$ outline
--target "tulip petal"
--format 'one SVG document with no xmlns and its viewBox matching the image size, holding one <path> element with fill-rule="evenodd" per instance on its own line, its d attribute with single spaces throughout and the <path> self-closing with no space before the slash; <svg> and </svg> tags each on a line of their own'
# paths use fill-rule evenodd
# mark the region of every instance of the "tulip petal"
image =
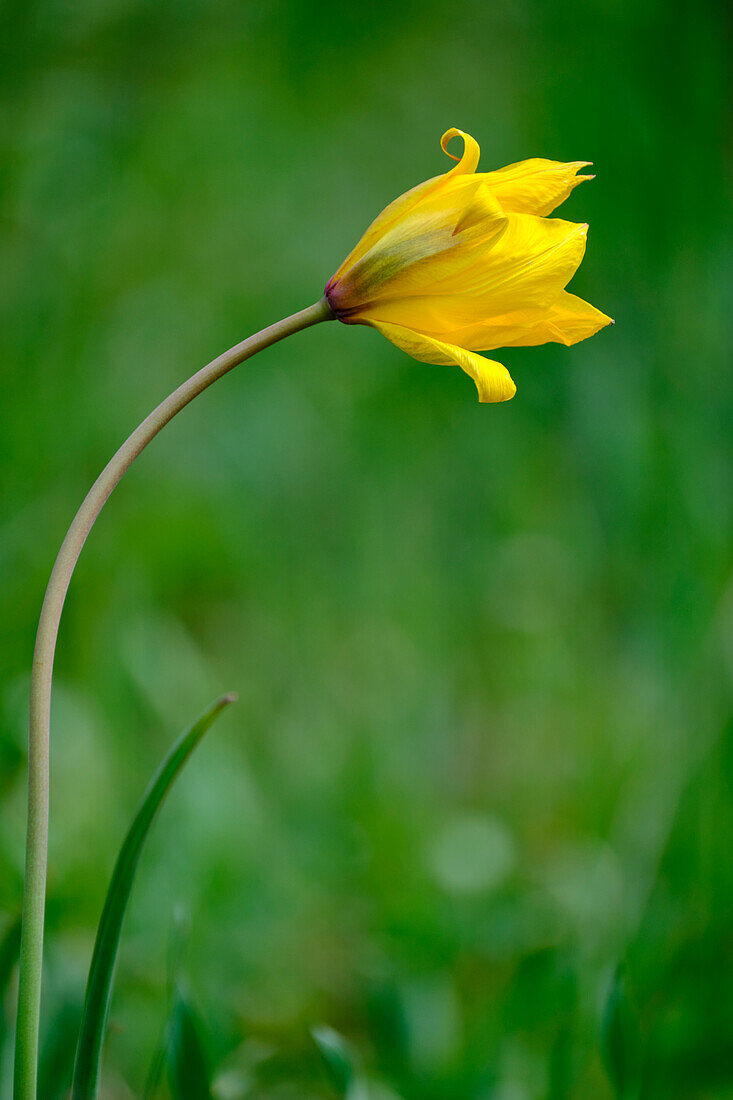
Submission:
<svg viewBox="0 0 733 1100">
<path fill-rule="evenodd" d="M 414 277 L 421 278 L 415 269 L 423 270 L 426 262 L 435 263 L 437 258 L 455 256 L 478 243 L 484 253 L 505 229 L 508 217 L 490 191 L 474 174 L 448 180 L 441 189 L 423 200 L 377 240 L 367 252 L 340 276 L 336 275 L 326 288 L 330 303 L 341 320 L 348 320 L 355 308 L 360 311 L 368 303 L 400 295 Z"/>
<path fill-rule="evenodd" d="M 441 147 L 446 154 L 459 164 L 448 173 L 449 176 L 460 173 L 474 173 L 478 165 L 480 156 L 480 148 L 475 139 L 460 129 L 453 127 L 444 133 L 441 139 Z M 464 144 L 464 150 L 462 156 L 458 157 L 448 151 L 447 144 L 455 137 L 462 137 Z"/>
<path fill-rule="evenodd" d="M 550 306 L 542 310 L 521 310 L 460 327 L 433 330 L 428 322 L 423 327 L 429 335 L 474 351 L 485 351 L 507 346 L 533 346 L 550 342 L 555 342 L 570 346 L 593 335 L 602 328 L 613 323 L 612 319 L 596 308 L 575 295 L 562 291 Z"/>
<path fill-rule="evenodd" d="M 498 325 L 493 325 L 492 342 L 479 345 L 484 349 L 511 346 L 527 346 L 555 342 L 570 346 L 591 336 L 607 325 L 615 323 L 611 318 L 584 300 L 563 290 L 543 318 L 514 318 L 512 324 L 505 327 L 500 332 Z"/>
<path fill-rule="evenodd" d="M 444 177 L 439 175 L 418 185 L 391 202 L 368 227 L 352 251 L 342 263 L 329 283 L 336 283 L 349 270 L 384 236 L 424 198 L 431 193 Z"/>
<path fill-rule="evenodd" d="M 490 227 L 495 229 L 506 224 L 506 217 L 500 204 L 487 186 L 479 184 L 469 199 L 467 194 L 454 227 L 452 235 L 464 234 L 469 230 L 474 230 L 481 227 L 484 231 Z"/>
<path fill-rule="evenodd" d="M 374 321 L 368 323 L 395 345 L 419 361 L 442 365 L 458 365 L 473 379 L 477 388 L 480 402 L 489 403 L 507 401 L 516 394 L 516 387 L 507 370 L 503 365 L 460 347 L 432 338 L 398 325 Z"/>
<path fill-rule="evenodd" d="M 585 250 L 587 226 L 555 219 L 509 214 L 502 219 L 499 232 L 492 226 L 489 235 L 473 234 L 454 236 L 454 247 L 433 254 L 424 262 L 402 267 L 364 298 L 351 320 L 378 320 L 440 335 L 464 327 L 483 324 L 491 319 L 524 310 L 546 310 L 556 300 L 579 266 Z"/>
<path fill-rule="evenodd" d="M 569 196 L 574 187 L 583 181 L 593 179 L 593 175 L 576 175 L 580 169 L 589 166 L 592 162 L 562 162 L 540 159 L 529 159 L 481 176 L 506 212 L 548 215 Z"/>
<path fill-rule="evenodd" d="M 336 283 L 344 273 L 354 265 L 385 235 L 425 199 L 435 191 L 445 186 L 446 182 L 459 176 L 473 174 L 478 164 L 480 149 L 477 142 L 471 136 L 456 128 L 450 128 L 442 137 L 441 146 L 446 154 L 458 163 L 447 173 L 432 178 L 414 187 L 390 203 L 369 226 L 355 247 L 340 266 L 329 283 Z M 460 158 L 448 152 L 446 146 L 449 141 L 458 135 L 464 140 L 464 152 Z"/>
<path fill-rule="evenodd" d="M 508 214 L 506 218 L 505 229 L 489 250 L 485 248 L 481 239 L 471 243 L 465 250 L 437 262 L 428 292 L 436 294 L 448 293 L 460 296 L 473 311 L 483 308 L 491 316 L 522 308 L 540 308 L 550 304 L 571 279 L 582 260 L 586 248 L 587 225 L 523 214 Z"/>
</svg>

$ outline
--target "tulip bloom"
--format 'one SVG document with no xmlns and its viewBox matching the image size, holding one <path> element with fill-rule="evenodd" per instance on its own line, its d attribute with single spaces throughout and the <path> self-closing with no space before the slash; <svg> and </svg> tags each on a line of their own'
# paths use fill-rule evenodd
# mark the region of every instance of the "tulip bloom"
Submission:
<svg viewBox="0 0 733 1100">
<path fill-rule="evenodd" d="M 516 388 L 504 365 L 475 353 L 507 346 L 534 345 L 555 341 L 569 346 L 592 335 L 612 319 L 565 289 L 584 256 L 588 226 L 547 217 L 580 182 L 594 177 L 577 173 L 589 163 L 531 159 L 488 173 L 477 173 L 479 146 L 471 136 L 453 127 L 441 139 L 442 150 L 458 162 L 453 170 L 420 184 L 394 201 L 378 216 L 326 286 L 325 296 L 336 317 L 346 323 L 369 324 L 413 357 L 426 363 L 458 365 L 474 379 L 482 403 L 513 398 Z M 447 144 L 453 137 L 463 138 L 464 150 L 460 159 L 447 151 Z"/>
</svg>

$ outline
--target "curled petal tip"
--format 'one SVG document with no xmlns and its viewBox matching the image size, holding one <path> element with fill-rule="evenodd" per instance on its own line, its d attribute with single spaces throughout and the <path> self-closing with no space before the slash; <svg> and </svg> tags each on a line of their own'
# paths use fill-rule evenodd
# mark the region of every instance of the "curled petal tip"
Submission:
<svg viewBox="0 0 733 1100">
<path fill-rule="evenodd" d="M 478 165 L 480 154 L 480 148 L 474 137 L 455 127 L 450 127 L 443 135 L 441 139 L 441 148 L 450 158 L 457 162 L 449 175 L 453 173 L 474 173 Z M 458 156 L 448 151 L 447 145 L 454 137 L 459 137 L 463 140 L 464 148 L 462 156 Z"/>
<path fill-rule="evenodd" d="M 516 395 L 517 389 L 516 385 L 511 378 L 509 378 L 504 389 L 496 392 L 496 394 L 489 395 L 485 392 L 479 391 L 479 403 L 493 404 L 502 403 L 510 400 Z"/>
<path fill-rule="evenodd" d="M 462 158 L 450 152 L 447 147 L 450 141 L 455 137 L 464 137 L 463 132 L 457 128 L 453 127 L 447 130 L 443 135 L 440 142 L 443 152 L 455 161 L 459 162 Z"/>
</svg>

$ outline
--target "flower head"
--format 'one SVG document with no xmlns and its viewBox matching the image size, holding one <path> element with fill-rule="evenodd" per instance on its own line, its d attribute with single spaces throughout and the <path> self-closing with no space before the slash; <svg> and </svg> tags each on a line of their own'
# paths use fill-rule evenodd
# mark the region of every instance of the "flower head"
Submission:
<svg viewBox="0 0 733 1100">
<path fill-rule="evenodd" d="M 531 159 L 488 173 L 478 173 L 479 146 L 471 136 L 453 127 L 442 136 L 441 147 L 457 163 L 447 174 L 425 181 L 394 201 L 378 216 L 326 286 L 325 295 L 335 315 L 344 322 L 370 325 L 419 361 L 458 365 L 474 379 L 482 403 L 510 399 L 517 390 L 505 366 L 475 353 L 507 346 L 536 345 L 553 340 L 570 346 L 612 322 L 609 317 L 564 289 L 584 256 L 588 226 L 547 217 L 587 175 L 578 174 L 588 163 Z M 465 146 L 460 159 L 447 151 L 448 141 L 460 136 Z"/>
</svg>

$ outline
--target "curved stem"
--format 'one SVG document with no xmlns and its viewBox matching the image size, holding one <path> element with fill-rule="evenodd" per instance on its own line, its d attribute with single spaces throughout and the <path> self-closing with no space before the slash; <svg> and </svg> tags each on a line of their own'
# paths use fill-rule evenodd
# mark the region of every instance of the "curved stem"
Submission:
<svg viewBox="0 0 733 1100">
<path fill-rule="evenodd" d="M 104 504 L 136 457 L 169 421 L 206 388 L 244 360 L 288 335 L 335 316 L 324 298 L 313 305 L 260 331 L 217 357 L 180 386 L 145 419 L 113 456 L 90 490 L 72 522 L 53 567 L 40 616 L 33 661 L 30 697 L 28 803 L 28 817 L 14 1078 L 14 1100 L 36 1100 L 38 1039 L 40 1010 L 49 809 L 49 727 L 53 664 L 58 628 L 68 587 L 77 561 L 89 533 Z"/>
</svg>

